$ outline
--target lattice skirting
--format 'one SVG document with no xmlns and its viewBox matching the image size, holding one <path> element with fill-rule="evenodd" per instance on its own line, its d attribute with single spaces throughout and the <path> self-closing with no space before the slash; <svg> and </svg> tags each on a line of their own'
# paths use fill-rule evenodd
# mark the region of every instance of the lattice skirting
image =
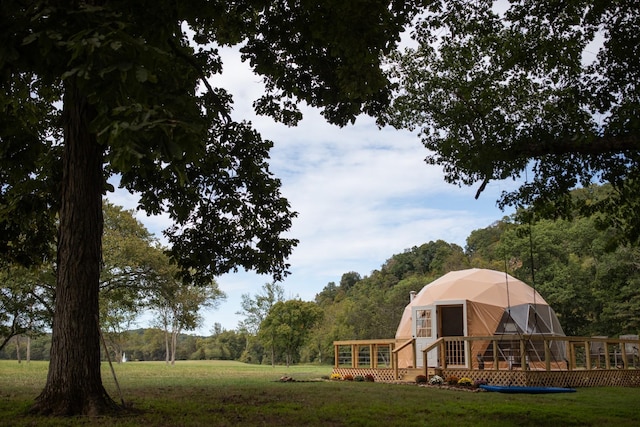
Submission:
<svg viewBox="0 0 640 427">
<path fill-rule="evenodd" d="M 611 386 L 640 387 L 640 370 L 590 370 L 556 371 L 487 371 L 456 369 L 444 369 L 440 375 L 445 379 L 450 376 L 460 377 L 468 377 L 475 381 L 481 379 L 487 380 L 490 384 L 499 385 L 530 386 L 561 387 L 588 387 Z"/>
<path fill-rule="evenodd" d="M 394 370 L 381 368 L 382 369 L 370 368 L 334 368 L 332 373 L 337 373 L 344 377 L 346 375 L 351 375 L 354 377 L 359 375 L 364 377 L 368 374 L 372 375 L 376 382 L 391 382 L 395 381 L 394 376 Z M 399 369 L 398 371 L 400 379 L 405 378 L 409 369 Z"/>
<path fill-rule="evenodd" d="M 456 369 L 430 369 L 429 375 L 437 374 L 446 379 L 453 376 L 458 378 L 467 377 L 475 381 L 483 379 L 494 385 L 535 386 L 558 387 L 596 387 L 607 386 L 640 387 L 640 370 L 585 370 L 563 371 L 503 371 Z M 372 374 L 376 382 L 395 382 L 393 369 L 357 368 L 334 368 L 332 373 L 337 373 L 343 376 L 348 374 L 354 376 Z M 415 381 L 415 375 L 423 371 L 413 369 L 398 369 L 399 380 L 411 382 Z"/>
</svg>

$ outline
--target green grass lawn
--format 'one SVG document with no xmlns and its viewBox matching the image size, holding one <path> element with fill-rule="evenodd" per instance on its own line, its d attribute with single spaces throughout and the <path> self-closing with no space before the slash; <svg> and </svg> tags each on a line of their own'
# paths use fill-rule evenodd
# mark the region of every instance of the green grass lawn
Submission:
<svg viewBox="0 0 640 427">
<path fill-rule="evenodd" d="M 46 382 L 47 362 L 18 363 L 14 361 L 0 361 L 0 425 L 23 426 L 69 426 L 88 425 L 111 426 L 229 426 L 447 426 L 471 425 L 476 426 L 640 426 L 640 388 L 584 388 L 575 393 L 539 395 L 508 395 L 497 393 L 455 391 L 412 385 L 335 381 L 319 381 L 320 377 L 331 373 L 331 367 L 302 365 L 289 368 L 251 365 L 224 361 L 178 361 L 174 367 L 158 362 L 131 362 L 114 366 L 126 405 L 133 408 L 117 417 L 85 418 L 46 418 L 27 415 L 28 409 Z M 103 366 L 104 385 L 115 400 L 121 401 L 108 365 Z M 295 382 L 278 382 L 283 375 L 294 377 Z"/>
</svg>

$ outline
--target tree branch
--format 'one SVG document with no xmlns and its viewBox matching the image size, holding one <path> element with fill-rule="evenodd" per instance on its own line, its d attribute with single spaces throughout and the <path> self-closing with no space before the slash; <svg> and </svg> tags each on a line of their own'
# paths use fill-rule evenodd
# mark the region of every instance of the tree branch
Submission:
<svg viewBox="0 0 640 427">
<path fill-rule="evenodd" d="M 559 140 L 537 141 L 526 142 L 503 151 L 504 155 L 504 159 L 512 160 L 515 158 L 535 158 L 547 155 L 554 155 L 575 154 L 590 155 L 613 154 L 634 151 L 640 151 L 640 136 L 636 133 L 628 133 L 628 134 L 617 136 L 608 135 L 599 137 L 594 137 L 587 140 L 579 138 L 575 138 Z"/>
</svg>

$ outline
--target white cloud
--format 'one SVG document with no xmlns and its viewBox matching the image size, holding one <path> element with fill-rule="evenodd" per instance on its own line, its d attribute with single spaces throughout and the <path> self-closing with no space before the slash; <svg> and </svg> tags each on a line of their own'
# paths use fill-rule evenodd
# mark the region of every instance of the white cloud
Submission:
<svg viewBox="0 0 640 427">
<path fill-rule="evenodd" d="M 474 199 L 475 189 L 457 187 L 444 183 L 442 171 L 423 162 L 427 153 L 417 137 L 409 132 L 390 129 L 378 129 L 372 119 L 363 117 L 353 126 L 341 128 L 327 124 L 317 111 L 303 107 L 305 117 L 298 127 L 290 128 L 253 114 L 251 104 L 262 92 L 261 80 L 240 63 L 238 52 L 223 48 L 225 74 L 212 79 L 212 85 L 223 87 L 234 94 L 234 119 L 249 119 L 264 138 L 274 141 L 270 164 L 271 171 L 282 180 L 282 192 L 298 215 L 288 236 L 299 239 L 300 243 L 289 260 L 292 274 L 283 283 L 288 297 L 298 296 L 309 301 L 330 281 L 338 282 L 344 272 L 355 271 L 364 276 L 379 268 L 391 256 L 408 248 L 439 239 L 464 246 L 466 238 L 472 230 L 485 227 L 504 215 L 495 207 L 495 200 L 502 190 L 513 186 L 509 183 L 490 183 L 479 201 Z M 229 297 L 218 310 L 206 314 L 206 323 L 198 332 L 206 335 L 216 321 L 228 330 L 237 326 L 241 295 L 245 293 L 256 294 L 270 278 L 242 272 L 223 276 L 217 281 Z M 167 216 L 147 217 L 142 213 L 137 216 L 155 235 L 171 224 Z M 117 193 L 109 199 L 128 208 L 135 207 L 136 197 Z"/>
</svg>

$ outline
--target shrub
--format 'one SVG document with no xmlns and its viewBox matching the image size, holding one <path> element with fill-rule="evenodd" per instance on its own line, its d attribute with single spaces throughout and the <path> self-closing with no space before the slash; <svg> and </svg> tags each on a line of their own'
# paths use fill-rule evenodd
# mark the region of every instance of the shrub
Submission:
<svg viewBox="0 0 640 427">
<path fill-rule="evenodd" d="M 342 376 L 338 373 L 332 373 L 330 377 L 330 380 L 341 380 L 342 378 Z"/>
<path fill-rule="evenodd" d="M 354 379 L 354 378 L 351 374 L 347 374 L 343 376 L 343 380 L 348 381 L 353 381 Z"/>
<path fill-rule="evenodd" d="M 442 377 L 438 375 L 434 375 L 434 376 L 430 378 L 429 383 L 432 385 L 441 385 L 445 382 L 444 381 Z"/>
<path fill-rule="evenodd" d="M 359 375 L 356 376 L 352 379 L 357 382 L 364 382 L 365 380 L 365 378 L 363 376 Z"/>
<path fill-rule="evenodd" d="M 457 385 L 459 380 L 459 378 L 455 376 L 451 376 L 446 379 L 446 383 L 450 385 Z"/>
<path fill-rule="evenodd" d="M 457 384 L 461 386 L 468 387 L 472 386 L 473 382 L 470 378 L 467 377 L 463 377 L 458 380 Z"/>
<path fill-rule="evenodd" d="M 424 375 L 418 375 L 415 380 L 417 384 L 422 384 L 427 382 L 427 377 Z"/>
<path fill-rule="evenodd" d="M 375 382 L 375 377 L 371 374 L 366 374 L 365 376 L 365 380 L 368 382 Z"/>
</svg>

